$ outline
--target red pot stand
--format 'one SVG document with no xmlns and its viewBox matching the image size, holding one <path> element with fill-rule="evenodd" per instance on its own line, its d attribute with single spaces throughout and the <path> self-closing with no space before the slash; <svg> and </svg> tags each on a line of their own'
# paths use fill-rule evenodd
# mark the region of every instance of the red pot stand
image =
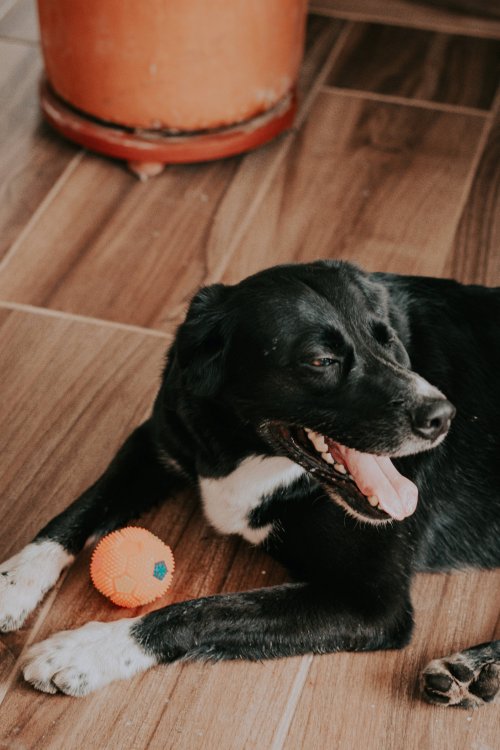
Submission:
<svg viewBox="0 0 500 750">
<path fill-rule="evenodd" d="M 264 144 L 292 125 L 297 109 L 295 92 L 291 92 L 271 109 L 244 122 L 218 129 L 181 134 L 173 134 L 166 131 L 135 129 L 100 121 L 74 108 L 62 100 L 53 90 L 47 80 L 43 78 L 40 88 L 40 99 L 42 112 L 47 122 L 62 135 L 88 149 L 116 158 L 126 160 L 131 170 L 143 179 L 161 172 L 165 164 L 201 162 L 227 157 L 244 152 Z"/>
</svg>

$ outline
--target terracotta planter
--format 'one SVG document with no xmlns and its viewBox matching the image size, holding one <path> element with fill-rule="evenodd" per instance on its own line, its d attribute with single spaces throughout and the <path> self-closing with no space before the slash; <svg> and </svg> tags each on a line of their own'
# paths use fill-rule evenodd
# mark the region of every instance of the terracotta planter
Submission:
<svg viewBox="0 0 500 750">
<path fill-rule="evenodd" d="M 111 124 L 149 131 L 164 139 L 180 134 L 197 138 L 200 131 L 228 129 L 276 109 L 283 120 L 283 104 L 293 90 L 302 56 L 307 0 L 147 0 L 37 0 L 46 73 L 52 93 L 64 111 L 66 103 L 83 115 Z"/>
</svg>

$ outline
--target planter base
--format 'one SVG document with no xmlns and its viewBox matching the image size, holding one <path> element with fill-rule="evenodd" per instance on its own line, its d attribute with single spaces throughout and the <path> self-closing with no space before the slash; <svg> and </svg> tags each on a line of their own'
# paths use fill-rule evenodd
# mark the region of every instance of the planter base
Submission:
<svg viewBox="0 0 500 750">
<path fill-rule="evenodd" d="M 292 125 L 296 111 L 296 96 L 292 91 L 272 109 L 245 122 L 229 127 L 194 133 L 173 135 L 163 131 L 136 130 L 98 121 L 73 108 L 56 95 L 45 78 L 40 86 L 40 100 L 42 112 L 46 120 L 62 135 L 88 149 L 116 158 L 126 160 L 131 170 L 142 179 L 158 174 L 165 164 L 200 162 L 231 156 L 254 148 L 267 142 Z"/>
</svg>

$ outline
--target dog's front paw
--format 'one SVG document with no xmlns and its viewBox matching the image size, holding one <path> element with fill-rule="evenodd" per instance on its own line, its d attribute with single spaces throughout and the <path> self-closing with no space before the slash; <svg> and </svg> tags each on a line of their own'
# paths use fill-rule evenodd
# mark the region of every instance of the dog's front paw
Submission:
<svg viewBox="0 0 500 750">
<path fill-rule="evenodd" d="M 73 559 L 60 544 L 52 541 L 45 541 L 29 544 L 17 554 L 0 565 L 0 632 L 7 632 L 20 628 L 29 614 L 33 611 L 44 595 L 56 582 L 61 572 Z"/>
<path fill-rule="evenodd" d="M 475 708 L 492 701 L 500 695 L 500 666 L 492 661 L 490 656 L 485 652 L 486 646 L 481 655 L 480 649 L 472 649 L 441 659 L 437 659 L 429 663 L 422 674 L 422 688 L 424 697 L 430 702 L 443 705 L 456 706 L 464 708 Z"/>
<path fill-rule="evenodd" d="M 78 629 L 57 633 L 48 639 L 33 646 L 27 652 L 23 666 L 23 677 L 36 688 L 49 693 L 61 692 L 73 696 L 83 696 L 115 680 L 128 678 L 156 664 L 156 659 L 146 653 L 131 636 L 130 631 L 138 618 L 108 623 L 92 622 Z"/>
</svg>

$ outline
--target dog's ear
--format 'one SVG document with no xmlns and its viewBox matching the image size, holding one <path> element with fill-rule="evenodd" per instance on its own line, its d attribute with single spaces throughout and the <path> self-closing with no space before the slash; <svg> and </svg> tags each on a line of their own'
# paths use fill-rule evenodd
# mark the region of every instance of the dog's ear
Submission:
<svg viewBox="0 0 500 750">
<path fill-rule="evenodd" d="M 230 287 L 220 284 L 215 284 L 201 289 L 192 300 L 185 320 L 178 330 L 176 345 L 177 360 L 184 383 L 192 393 L 204 397 L 213 396 L 222 385 L 224 374 L 224 361 L 231 335 L 231 317 L 226 305 L 230 292 Z"/>
</svg>

